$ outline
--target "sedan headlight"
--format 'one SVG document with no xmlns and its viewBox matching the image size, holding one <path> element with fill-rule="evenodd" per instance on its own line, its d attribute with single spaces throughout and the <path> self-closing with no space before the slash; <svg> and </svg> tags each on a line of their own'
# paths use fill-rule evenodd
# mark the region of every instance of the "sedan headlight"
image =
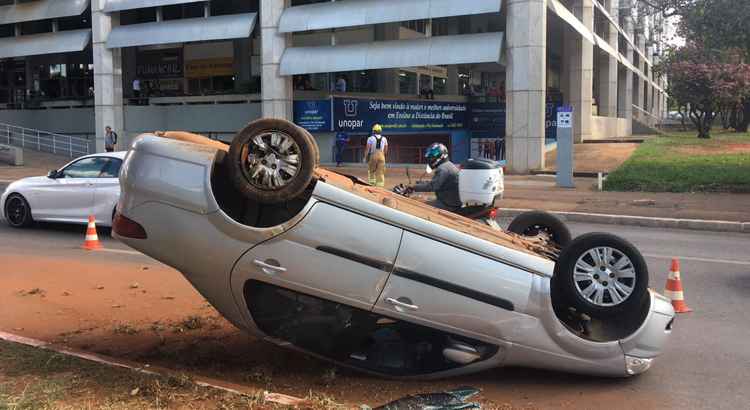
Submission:
<svg viewBox="0 0 750 410">
<path fill-rule="evenodd" d="M 644 372 L 648 370 L 651 366 L 653 359 L 648 359 L 630 356 L 625 355 L 626 364 L 626 368 L 629 375 L 636 375 Z"/>
</svg>

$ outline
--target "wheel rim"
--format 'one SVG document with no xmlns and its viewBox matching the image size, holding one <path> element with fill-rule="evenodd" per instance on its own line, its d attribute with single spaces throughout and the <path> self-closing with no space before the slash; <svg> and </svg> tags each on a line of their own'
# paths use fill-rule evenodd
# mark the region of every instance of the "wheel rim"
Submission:
<svg viewBox="0 0 750 410">
<path fill-rule="evenodd" d="M 270 131 L 255 136 L 244 146 L 241 157 L 243 162 L 242 167 L 243 173 L 248 182 L 255 187 L 264 190 L 276 190 L 290 184 L 294 178 L 300 171 L 302 165 L 301 158 L 301 151 L 299 146 L 290 135 L 280 131 Z"/>
<path fill-rule="evenodd" d="M 8 201 L 6 208 L 6 213 L 7 217 L 11 224 L 15 226 L 22 225 L 25 221 L 28 210 L 26 205 L 24 201 L 19 197 L 11 197 Z"/>
<path fill-rule="evenodd" d="M 617 249 L 609 247 L 596 247 L 584 252 L 578 259 L 574 267 L 574 284 L 579 295 L 589 302 L 597 306 L 606 307 L 616 306 L 624 302 L 634 292 L 636 281 L 635 267 L 629 257 Z"/>
</svg>

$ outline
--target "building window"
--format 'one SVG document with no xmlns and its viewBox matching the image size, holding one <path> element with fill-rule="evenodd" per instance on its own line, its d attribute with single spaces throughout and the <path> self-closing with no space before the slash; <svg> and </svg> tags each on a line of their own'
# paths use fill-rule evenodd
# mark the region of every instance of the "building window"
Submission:
<svg viewBox="0 0 750 410">
<path fill-rule="evenodd" d="M 435 77 L 434 76 L 433 88 L 434 94 L 443 95 L 447 93 L 447 78 Z"/>
<path fill-rule="evenodd" d="M 415 20 L 403 22 L 402 21 L 401 26 L 412 30 L 421 33 L 426 34 L 427 20 L 421 19 L 423 20 Z"/>
<path fill-rule="evenodd" d="M 90 17 L 91 15 L 90 6 L 85 12 L 78 16 L 67 17 L 58 19 L 58 29 L 62 31 L 66 30 L 70 30 L 91 28 L 91 24 Z"/>
<path fill-rule="evenodd" d="M 399 88 L 400 94 L 406 94 L 417 95 L 417 74 L 413 72 L 405 71 L 399 71 Z"/>
<path fill-rule="evenodd" d="M 210 2 L 211 15 L 213 16 L 244 13 L 255 12 L 259 10 L 258 1 L 236 0 L 227 0 L 223 1 L 214 1 Z"/>
<path fill-rule="evenodd" d="M 8 24 L 6 25 L 0 25 L 0 37 L 13 37 L 15 34 L 15 28 L 13 24 Z"/>
<path fill-rule="evenodd" d="M 32 21 L 20 23 L 21 31 L 21 35 L 28 35 L 44 33 L 48 33 L 52 31 L 52 20 L 43 20 L 39 21 Z"/>
<path fill-rule="evenodd" d="M 152 22 L 156 22 L 156 7 L 147 8 L 132 10 L 125 10 L 120 12 L 120 24 L 123 25 L 136 24 Z"/>
</svg>

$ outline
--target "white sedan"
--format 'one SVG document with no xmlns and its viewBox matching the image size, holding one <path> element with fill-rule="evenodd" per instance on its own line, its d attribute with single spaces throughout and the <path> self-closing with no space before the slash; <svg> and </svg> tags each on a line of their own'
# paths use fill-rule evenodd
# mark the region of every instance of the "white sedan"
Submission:
<svg viewBox="0 0 750 410">
<path fill-rule="evenodd" d="M 87 223 L 89 215 L 95 215 L 97 225 L 111 226 L 120 191 L 118 176 L 126 152 L 109 152 L 84 156 L 72 161 L 58 170 L 50 171 L 47 176 L 29 177 L 11 183 L 0 198 L 4 217 L 9 225 L 17 228 L 29 226 L 35 221 L 44 221 L 74 223 Z"/>
</svg>

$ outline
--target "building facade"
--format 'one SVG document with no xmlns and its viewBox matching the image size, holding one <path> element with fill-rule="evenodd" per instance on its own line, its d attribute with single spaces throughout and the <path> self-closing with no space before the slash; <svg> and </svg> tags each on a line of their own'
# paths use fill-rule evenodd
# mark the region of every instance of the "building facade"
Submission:
<svg viewBox="0 0 750 410">
<path fill-rule="evenodd" d="M 555 144 L 555 109 L 562 104 L 574 107 L 574 134 L 577 141 L 626 136 L 654 128 L 666 110 L 663 79 L 654 76 L 653 68 L 662 52 L 663 22 L 657 16 L 640 16 L 633 0 L 370 0 L 0 0 L 0 122 L 65 134 L 89 136 L 93 150 L 103 150 L 103 128 L 109 124 L 122 136 L 123 147 L 137 133 L 162 129 L 182 129 L 227 139 L 246 123 L 261 116 L 287 118 L 307 128 L 318 138 L 323 163 L 332 161 L 335 135 L 344 131 L 350 138 L 343 154 L 347 162 L 361 161 L 364 137 L 375 122 L 382 124 L 392 146 L 389 163 L 420 163 L 423 149 L 435 140 L 447 144 L 456 160 L 472 156 L 505 158 L 511 171 L 523 172 L 544 167 L 544 153 Z"/>
</svg>

